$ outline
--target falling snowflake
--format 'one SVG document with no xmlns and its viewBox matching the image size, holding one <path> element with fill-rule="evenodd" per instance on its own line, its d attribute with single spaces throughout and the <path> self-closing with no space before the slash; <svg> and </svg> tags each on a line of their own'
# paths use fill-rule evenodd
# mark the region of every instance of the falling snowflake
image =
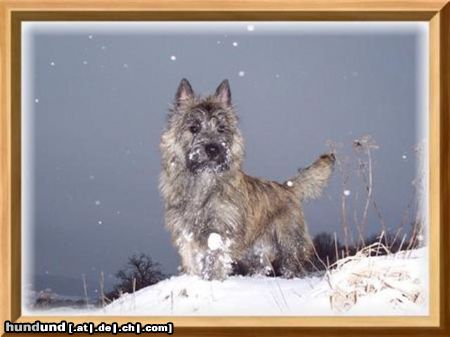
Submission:
<svg viewBox="0 0 450 337">
<path fill-rule="evenodd" d="M 121 213 L 119 210 L 115 213 L 118 215 L 122 214 Z"/>
<path fill-rule="evenodd" d="M 99 225 L 103 224 L 103 223 L 100 219 L 98 222 Z"/>
<path fill-rule="evenodd" d="M 39 99 L 37 98 L 35 98 L 34 102 L 37 103 L 39 103 Z"/>
<path fill-rule="evenodd" d="M 245 76 L 245 72 L 243 71 L 239 71 L 238 75 L 241 77 Z"/>
<path fill-rule="evenodd" d="M 128 68 L 129 66 L 129 65 L 125 63 L 124 65 L 123 63 L 123 66 L 124 68 Z"/>
<path fill-rule="evenodd" d="M 276 78 L 280 78 L 280 75 L 278 74 L 275 75 Z"/>
<path fill-rule="evenodd" d="M 286 184 L 287 186 L 292 187 L 293 186 L 293 182 L 291 181 L 287 181 Z"/>
<path fill-rule="evenodd" d="M 350 190 L 344 190 L 343 193 L 345 196 L 350 196 L 351 192 Z"/>
<path fill-rule="evenodd" d="M 101 46 L 102 51 L 103 50 L 106 50 L 106 46 L 102 45 L 104 46 Z"/>
<path fill-rule="evenodd" d="M 170 58 L 172 61 L 176 61 L 176 59 L 177 59 L 175 55 L 171 55 L 173 56 L 170 56 Z"/>
<path fill-rule="evenodd" d="M 88 63 L 85 59 L 83 62 L 84 65 L 87 65 Z"/>
<path fill-rule="evenodd" d="M 238 42 L 234 42 L 231 44 L 235 47 L 239 46 L 238 45 Z"/>
<path fill-rule="evenodd" d="M 51 66 L 55 66 L 55 62 L 51 61 L 50 64 Z"/>
<path fill-rule="evenodd" d="M 99 206 L 101 204 L 100 200 L 96 200 L 95 203 L 95 205 Z"/>
<path fill-rule="evenodd" d="M 93 35 L 89 35 L 88 38 L 91 39 L 93 38 Z"/>
<path fill-rule="evenodd" d="M 219 40 L 218 39 L 217 44 L 221 44 L 221 41 Z"/>
<path fill-rule="evenodd" d="M 402 159 L 406 160 L 407 159 L 407 155 L 403 154 L 405 155 L 402 155 Z"/>
<path fill-rule="evenodd" d="M 253 25 L 248 25 L 247 28 L 248 31 L 254 31 L 255 30 L 255 26 Z"/>
</svg>

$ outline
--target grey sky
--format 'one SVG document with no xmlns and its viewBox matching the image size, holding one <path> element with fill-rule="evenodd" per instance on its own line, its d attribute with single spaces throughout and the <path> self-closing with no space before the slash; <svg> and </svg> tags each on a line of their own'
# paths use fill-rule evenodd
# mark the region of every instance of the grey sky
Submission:
<svg viewBox="0 0 450 337">
<path fill-rule="evenodd" d="M 228 78 L 246 142 L 245 170 L 251 175 L 283 180 L 327 150 L 327 139 L 343 143 L 346 152 L 351 154 L 351 143 L 357 137 L 370 133 L 381 147 L 374 152 L 374 194 L 386 222 L 393 228 L 400 222 L 412 192 L 411 182 L 416 170 L 413 148 L 424 135 L 418 131 L 424 122 L 416 117 L 426 113 L 426 100 L 421 85 L 426 78 L 421 68 L 420 50 L 426 35 L 423 25 L 406 23 L 404 28 L 397 31 L 359 24 L 331 26 L 319 29 L 306 25 L 253 23 L 254 29 L 243 23 L 217 25 L 213 28 L 202 25 L 145 25 L 129 27 L 66 25 L 66 30 L 50 25 L 34 25 L 25 41 L 24 50 L 30 52 L 28 58 L 30 74 L 24 74 L 24 118 L 29 132 L 24 145 L 29 150 L 24 169 L 29 174 L 28 222 L 31 247 L 26 265 L 35 267 L 34 274 L 79 279 L 82 272 L 95 281 L 100 270 L 113 275 L 133 252 L 147 252 L 170 273 L 176 272 L 178 257 L 163 226 L 163 204 L 157 187 L 160 168 L 159 139 L 170 103 L 181 78 L 187 77 L 198 93 L 212 92 L 223 78 Z M 311 234 L 323 231 L 340 232 L 340 178 L 335 174 L 323 198 L 304 206 Z M 368 233 L 380 232 L 379 221 L 371 209 Z M 350 181 L 349 191 L 355 193 L 358 177 Z"/>
</svg>

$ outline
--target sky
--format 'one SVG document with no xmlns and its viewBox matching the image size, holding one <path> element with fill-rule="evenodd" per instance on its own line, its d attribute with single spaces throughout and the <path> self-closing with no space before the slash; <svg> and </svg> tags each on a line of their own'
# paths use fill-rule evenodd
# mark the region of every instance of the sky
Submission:
<svg viewBox="0 0 450 337">
<path fill-rule="evenodd" d="M 229 79 L 246 146 L 244 169 L 250 175 L 282 181 L 329 150 L 328 140 L 342 144 L 338 153 L 352 157 L 348 170 L 350 178 L 345 190 L 351 219 L 356 208 L 357 218 L 361 218 L 365 187 L 356 173 L 357 163 L 351 143 L 362 135 L 370 134 L 380 147 L 373 150 L 374 198 L 389 229 L 396 229 L 401 222 L 413 192 L 412 182 L 418 167 L 414 150 L 419 143 L 426 141 L 427 113 L 427 61 L 424 53 L 427 47 L 427 27 L 425 23 L 200 23 L 27 23 L 23 30 L 22 87 L 23 209 L 24 275 L 30 275 L 35 288 L 54 287 L 59 292 L 81 296 L 81 275 L 85 273 L 90 283 L 89 291 L 95 291 L 100 271 L 105 271 L 107 286 L 113 285 L 115 273 L 132 253 L 148 253 L 169 274 L 176 273 L 179 259 L 163 223 L 163 201 L 157 188 L 161 168 L 159 142 L 169 108 L 180 80 L 187 77 L 197 93 L 212 93 L 223 79 Z M 342 237 L 341 218 L 342 178 L 336 171 L 322 197 L 305 205 L 305 217 L 312 235 L 325 231 Z M 380 217 L 370 206 L 367 234 L 380 233 Z"/>
</svg>

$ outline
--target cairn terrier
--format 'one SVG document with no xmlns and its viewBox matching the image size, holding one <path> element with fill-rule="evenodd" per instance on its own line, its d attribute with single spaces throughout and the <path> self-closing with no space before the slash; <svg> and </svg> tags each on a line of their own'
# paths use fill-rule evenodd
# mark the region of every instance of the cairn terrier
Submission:
<svg viewBox="0 0 450 337">
<path fill-rule="evenodd" d="M 243 138 L 238 127 L 238 119 L 231 102 L 231 94 L 228 81 L 224 80 L 217 88 L 215 94 L 205 97 L 198 97 L 187 80 L 183 79 L 179 85 L 160 144 L 163 168 L 160 181 L 160 188 L 165 201 L 165 216 L 166 226 L 171 233 L 173 241 L 181 257 L 183 271 L 207 279 L 223 279 L 232 274 L 259 274 L 281 276 L 289 278 L 304 275 L 304 265 L 311 253 L 312 243 L 308 233 L 301 205 L 304 200 L 318 197 L 332 173 L 335 159 L 333 154 L 323 155 L 311 165 L 283 183 L 274 182 L 249 176 L 241 170 L 244 151 Z"/>
</svg>

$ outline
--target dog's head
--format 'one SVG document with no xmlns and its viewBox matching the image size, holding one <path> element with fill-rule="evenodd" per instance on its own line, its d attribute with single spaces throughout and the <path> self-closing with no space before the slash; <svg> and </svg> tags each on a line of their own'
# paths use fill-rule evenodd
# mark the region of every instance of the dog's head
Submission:
<svg viewBox="0 0 450 337">
<path fill-rule="evenodd" d="M 169 118 L 167 127 L 162 137 L 161 147 L 166 160 L 170 161 L 170 165 L 180 165 L 194 175 L 203 172 L 221 174 L 227 171 L 239 168 L 241 164 L 243 155 L 243 140 L 237 124 L 237 118 L 231 102 L 231 93 L 228 81 L 224 80 L 217 88 L 214 94 L 206 97 L 196 96 L 189 82 L 184 78 L 180 83 L 175 96 L 175 100 Z"/>
</svg>

